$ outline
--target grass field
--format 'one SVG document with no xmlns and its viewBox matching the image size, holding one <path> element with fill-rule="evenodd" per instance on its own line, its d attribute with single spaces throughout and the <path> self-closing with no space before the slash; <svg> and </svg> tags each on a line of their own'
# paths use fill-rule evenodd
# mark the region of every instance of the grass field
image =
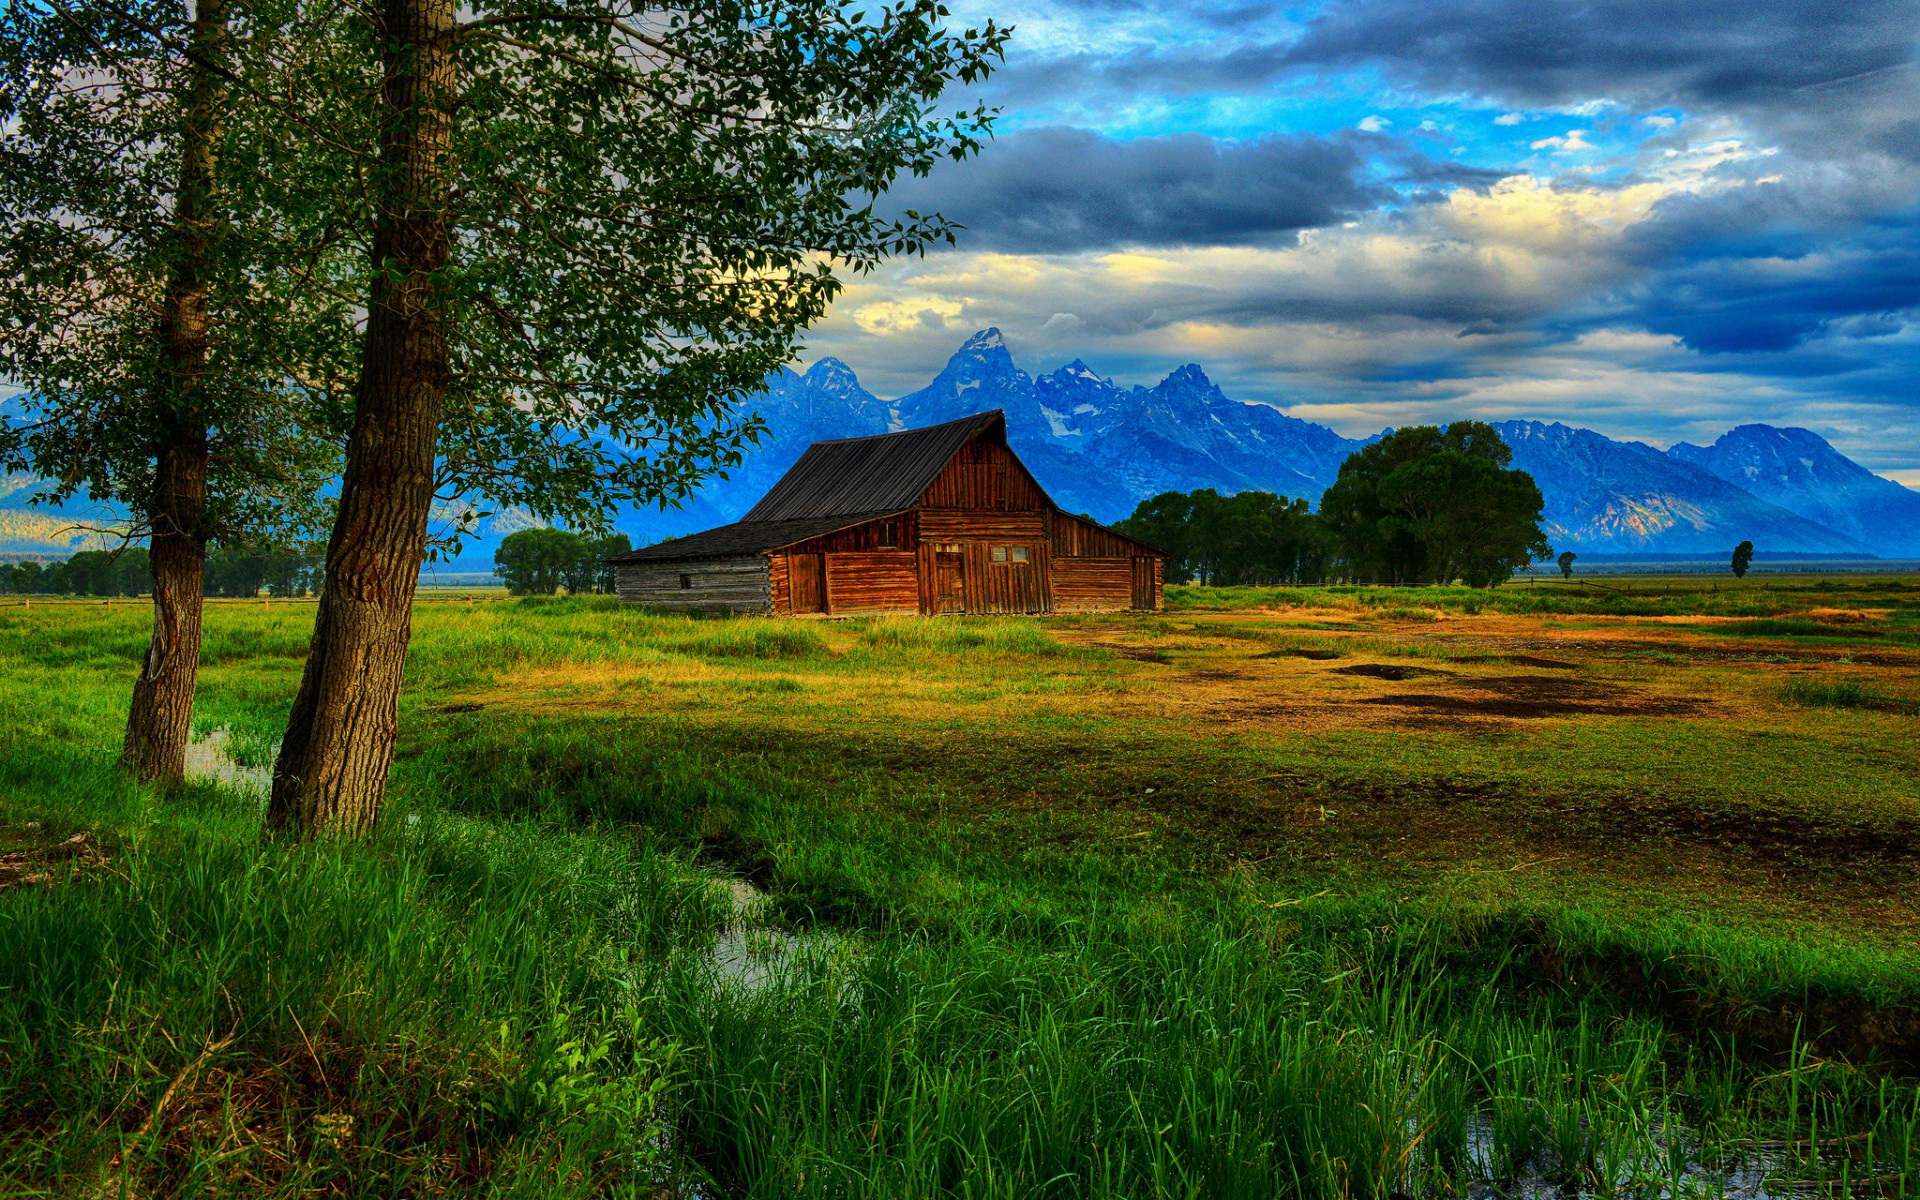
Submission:
<svg viewBox="0 0 1920 1200">
<path fill-rule="evenodd" d="M 130 604 L 0 610 L 0 1193 L 636 1196 L 1419 1196 L 1550 1189 L 1618 1195 L 1920 1194 L 1920 579 L 1607 579 L 1607 588 L 1538 583 L 1497 589 L 1169 589 L 1167 612 L 1030 619 L 689 620 L 580 599 L 425 604 L 418 616 L 389 814 L 372 846 L 260 849 L 257 796 L 208 782 L 164 798 L 120 781 L 110 767 L 147 613 Z M 247 765 L 268 762 L 302 665 L 310 606 L 215 607 L 196 726 Z"/>
</svg>

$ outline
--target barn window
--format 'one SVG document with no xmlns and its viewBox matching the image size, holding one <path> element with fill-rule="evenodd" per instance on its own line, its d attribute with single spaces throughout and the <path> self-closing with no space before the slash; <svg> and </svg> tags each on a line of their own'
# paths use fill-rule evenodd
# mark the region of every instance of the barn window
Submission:
<svg viewBox="0 0 1920 1200">
<path fill-rule="evenodd" d="M 993 546 L 990 551 L 990 557 L 992 562 L 1001 563 L 1007 562 L 1009 557 L 1009 548 L 1005 546 Z"/>
<path fill-rule="evenodd" d="M 1023 546 L 1016 546 L 1009 549 L 1010 561 L 1017 563 L 1025 563 L 1029 561 L 1028 556 L 1028 548 Z"/>
<path fill-rule="evenodd" d="M 880 523 L 879 530 L 879 545 L 883 548 L 896 548 L 898 544 L 897 529 L 896 523 L 892 521 L 885 521 Z"/>
<path fill-rule="evenodd" d="M 690 590 L 692 587 L 691 575 L 682 572 L 679 576 L 679 587 L 684 590 Z"/>
</svg>

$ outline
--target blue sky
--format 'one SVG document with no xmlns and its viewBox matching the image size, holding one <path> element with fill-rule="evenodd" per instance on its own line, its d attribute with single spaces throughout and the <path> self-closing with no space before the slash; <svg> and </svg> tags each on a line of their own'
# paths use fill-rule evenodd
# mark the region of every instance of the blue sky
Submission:
<svg viewBox="0 0 1920 1200">
<path fill-rule="evenodd" d="M 1043 371 L 1078 356 L 1122 382 L 1151 382 L 1182 362 L 1200 361 L 1227 391 L 1359 434 L 1389 426 L 1470 416 L 1556 419 L 1658 444 L 1707 440 L 1743 421 L 1808 426 L 1872 469 L 1920 486 L 1920 0 L 1692 0 L 1342 0 L 1326 4 L 971 1 L 954 5 L 957 23 L 989 16 L 1017 26 L 1007 63 L 982 92 L 1004 111 L 994 143 L 978 158 L 902 184 L 891 202 L 943 212 L 967 225 L 959 246 L 856 278 L 808 348 L 848 360 L 871 389 L 890 396 L 922 385 L 969 332 L 997 324 L 1024 366 Z"/>
</svg>

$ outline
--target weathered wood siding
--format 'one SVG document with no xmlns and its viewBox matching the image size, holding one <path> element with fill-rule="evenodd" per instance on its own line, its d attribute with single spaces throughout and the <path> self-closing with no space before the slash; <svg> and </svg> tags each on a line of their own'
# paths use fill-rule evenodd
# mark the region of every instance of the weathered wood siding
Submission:
<svg viewBox="0 0 1920 1200">
<path fill-rule="evenodd" d="M 897 612 L 913 613 L 920 610 L 919 578 L 916 552 L 896 549 L 826 554 L 827 611 L 835 615 L 856 613 Z"/>
<path fill-rule="evenodd" d="M 917 546 L 917 513 L 907 512 L 894 517 L 866 522 L 785 547 L 786 552 L 842 553 L 855 551 L 912 550 Z M 893 546 L 884 545 L 887 525 L 892 525 Z"/>
<path fill-rule="evenodd" d="M 791 614 L 790 576 L 787 556 L 783 553 L 770 555 L 768 565 L 769 575 L 770 609 L 773 613 L 784 615 Z"/>
<path fill-rule="evenodd" d="M 1127 609 L 1134 606 L 1134 560 L 1131 556 L 1065 557 L 1055 555 L 1051 565 L 1052 599 L 1056 611 L 1077 612 Z"/>
<path fill-rule="evenodd" d="M 825 555 L 817 552 L 800 552 L 787 555 L 789 610 L 796 615 L 827 613 Z"/>
<path fill-rule="evenodd" d="M 997 541 L 968 543 L 965 552 L 967 611 L 971 613 L 1038 613 L 1050 608 L 1046 546 L 1042 542 L 1012 543 Z M 992 545 L 1024 545 L 1028 552 L 1029 562 L 991 561 Z"/>
<path fill-rule="evenodd" d="M 1031 475 L 1008 448 L 983 435 L 961 449 L 922 495 L 919 506 L 924 509 L 1021 510 L 1039 511 L 1047 507 L 1045 495 Z"/>
<path fill-rule="evenodd" d="M 1057 556 L 1086 557 L 1128 557 L 1150 552 L 1144 545 L 1076 516 L 1062 512 L 1049 513 L 1053 553 Z"/>
<path fill-rule="evenodd" d="M 752 613 L 765 613 L 773 611 L 768 558 L 757 555 L 749 557 L 688 562 L 643 562 L 615 564 L 615 592 L 621 600 L 663 610 Z"/>
<path fill-rule="evenodd" d="M 989 541 L 999 544 L 1044 543 L 1046 539 L 1044 515 L 1038 512 L 958 511 L 922 511 L 919 524 L 921 541 L 935 543 L 957 543 Z"/>
</svg>

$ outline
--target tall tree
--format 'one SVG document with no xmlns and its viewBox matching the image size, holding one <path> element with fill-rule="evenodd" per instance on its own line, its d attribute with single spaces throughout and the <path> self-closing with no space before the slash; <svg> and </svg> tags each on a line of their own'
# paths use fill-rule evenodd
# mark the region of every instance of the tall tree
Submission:
<svg viewBox="0 0 1920 1200">
<path fill-rule="evenodd" d="M 0 295 L 0 373 L 24 388 L 22 419 L 0 424 L 0 462 L 41 477 L 40 501 L 63 501 L 78 494 L 125 503 L 134 517 L 123 538 L 149 538 L 154 624 L 133 692 L 121 757 L 138 776 L 167 780 L 181 775 L 197 675 L 207 546 L 224 538 L 299 527 L 313 518 L 329 461 L 325 438 L 313 439 L 309 385 L 325 373 L 293 352 L 292 330 L 343 311 L 263 283 L 258 228 L 235 233 L 235 181 L 245 190 L 254 165 L 222 154 L 233 133 L 237 97 L 264 94 L 263 51 L 280 44 L 274 0 L 248 6 L 238 39 L 225 0 L 197 0 L 190 13 L 154 0 L 126 4 L 19 0 L 0 12 L 0 260 L 9 284 Z"/>
<path fill-rule="evenodd" d="M 1420 426 L 1401 429 L 1349 457 L 1321 501 L 1321 514 L 1341 542 L 1355 575 L 1388 584 L 1465 582 L 1472 586 L 1493 586 L 1507 579 L 1516 568 L 1552 555 L 1540 526 L 1545 501 L 1529 474 L 1509 468 L 1511 452 L 1491 425 L 1467 420 L 1444 427 Z"/>
<path fill-rule="evenodd" d="M 953 34 L 937 0 L 901 0 L 861 9 L 835 0 L 704 0 L 656 9 L 622 0 L 385 0 L 367 7 L 362 42 L 378 51 L 377 153 L 352 176 L 366 179 L 374 233 L 367 325 L 341 491 L 311 652 L 277 763 L 267 822 L 270 833 L 360 835 L 376 821 L 390 764 L 415 585 L 436 492 L 515 503 L 593 533 L 616 503 L 681 497 L 711 471 L 734 462 L 756 429 L 730 406 L 794 354 L 800 334 L 841 288 L 840 275 L 953 236 L 939 217 L 877 212 L 875 200 L 899 174 L 973 152 L 992 119 L 984 109 L 938 117 L 929 106 L 951 80 L 978 81 L 999 56 L 1006 33 L 992 25 Z"/>
<path fill-rule="evenodd" d="M 1749 569 L 1755 553 L 1753 543 L 1749 540 L 1744 540 L 1736 546 L 1733 552 L 1730 565 L 1733 573 L 1739 578 L 1743 578 Z"/>
<path fill-rule="evenodd" d="M 1571 579 L 1573 575 L 1573 566 L 1578 556 L 1573 551 L 1563 551 L 1558 557 L 1557 562 L 1564 579 Z"/>
</svg>

